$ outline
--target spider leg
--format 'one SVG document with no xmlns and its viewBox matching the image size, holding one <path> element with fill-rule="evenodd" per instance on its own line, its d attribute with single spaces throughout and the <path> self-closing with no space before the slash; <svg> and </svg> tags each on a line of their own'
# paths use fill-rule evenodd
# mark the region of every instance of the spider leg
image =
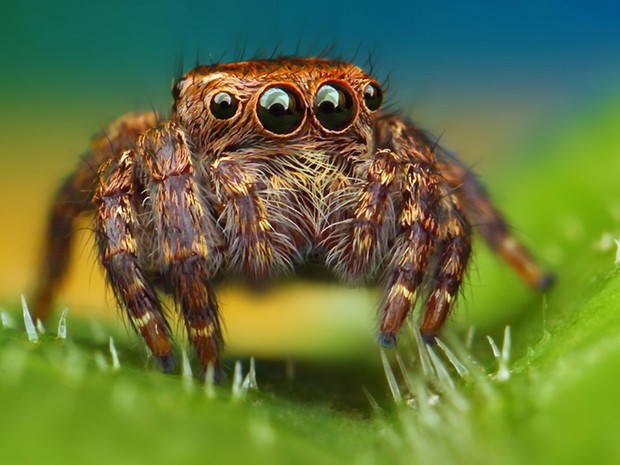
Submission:
<svg viewBox="0 0 620 465">
<path fill-rule="evenodd" d="M 125 309 L 134 328 L 143 338 L 164 371 L 171 371 L 174 367 L 169 327 L 164 317 L 162 309 L 154 288 L 149 282 L 138 260 L 138 249 L 135 233 L 138 226 L 135 210 L 132 205 L 135 168 L 133 151 L 125 151 L 117 157 L 109 159 L 101 168 L 99 172 L 100 179 L 93 199 L 97 208 L 95 216 L 95 227 L 101 262 L 106 271 L 109 282 L 121 307 Z"/>
<path fill-rule="evenodd" d="M 327 250 L 326 260 L 327 266 L 335 270 L 337 274 L 344 277 L 347 281 L 356 282 L 377 270 L 381 260 L 389 248 L 388 244 L 390 237 L 394 235 L 394 224 L 392 220 L 395 208 L 392 197 L 392 191 L 397 178 L 399 166 L 403 161 L 395 152 L 389 149 L 379 149 L 366 171 L 363 187 L 358 191 L 352 204 L 351 217 L 345 221 L 335 223 L 342 231 L 327 229 L 323 243 Z M 343 209 L 338 207 L 339 212 Z"/>
<path fill-rule="evenodd" d="M 437 247 L 437 262 L 434 267 L 434 272 L 429 283 L 430 287 L 424 308 L 420 330 L 423 337 L 428 343 L 432 343 L 444 324 L 447 317 L 453 305 L 466 270 L 471 250 L 471 233 L 469 224 L 460 213 L 460 198 L 446 193 L 443 198 L 445 204 L 443 221 L 440 229 L 445 230 L 446 234 Z"/>
<path fill-rule="evenodd" d="M 444 179 L 431 147 L 412 137 L 405 124 L 395 119 L 385 119 L 378 127 L 378 143 L 391 147 L 396 153 L 406 154 L 407 162 L 403 164 L 403 174 L 400 188 L 401 204 L 398 220 L 400 228 L 391 252 L 392 261 L 388 269 L 388 283 L 380 326 L 379 340 L 383 345 L 390 346 L 394 343 L 396 334 L 404 322 L 423 285 L 427 284 L 429 288 L 420 329 L 426 340 L 432 341 L 443 325 L 453 304 L 464 274 L 470 253 L 470 226 L 462 211 L 462 199 L 455 195 L 450 184 Z"/>
<path fill-rule="evenodd" d="M 46 230 L 46 240 L 39 270 L 39 277 L 33 301 L 33 316 L 44 321 L 49 315 L 54 296 L 68 270 L 71 248 L 74 239 L 75 223 L 79 215 L 93 210 L 92 196 L 99 166 L 108 158 L 133 146 L 139 133 L 156 124 L 157 115 L 152 112 L 138 115 L 128 114 L 112 123 L 106 132 L 92 141 L 91 151 L 83 157 L 74 173 L 67 178 L 56 194 L 51 209 Z"/>
<path fill-rule="evenodd" d="M 506 221 L 499 211 L 495 208 L 486 191 L 473 172 L 457 159 L 437 145 L 432 143 L 426 135 L 413 126 L 410 130 L 415 132 L 415 137 L 429 146 L 437 159 L 441 171 L 446 179 L 456 190 L 458 195 L 463 201 L 465 213 L 469 220 L 493 250 L 500 255 L 505 262 L 526 282 L 534 288 L 542 290 L 549 288 L 552 284 L 554 279 L 552 275 L 544 271 L 526 248 L 512 234 Z"/>
<path fill-rule="evenodd" d="M 447 159 L 449 164 L 446 168 L 448 179 L 451 184 L 458 187 L 459 196 L 463 199 L 466 212 L 470 220 L 492 249 L 501 256 L 504 261 L 508 263 L 524 281 L 534 288 L 542 290 L 549 288 L 553 283 L 554 277 L 543 270 L 523 244 L 522 245 L 511 232 L 508 225 L 503 217 L 493 205 L 484 188 L 473 173 L 454 159 Z"/>
<path fill-rule="evenodd" d="M 65 181 L 56 195 L 50 211 L 46 232 L 46 237 L 42 259 L 39 268 L 38 282 L 33 301 L 33 317 L 45 321 L 49 316 L 55 294 L 68 270 L 71 255 L 71 247 L 74 240 L 76 219 L 82 213 L 92 209 L 91 194 L 95 174 L 88 164 L 81 163 L 76 172 Z"/>
<path fill-rule="evenodd" d="M 277 271 L 290 271 L 299 255 L 292 240 L 278 232 L 276 226 L 278 218 L 269 215 L 265 200 L 259 193 L 262 187 L 257 172 L 234 157 L 227 155 L 218 157 L 210 166 L 210 172 L 216 199 L 222 206 L 221 220 L 223 224 L 224 232 L 229 242 L 229 249 L 235 252 L 229 257 L 229 270 L 244 273 L 251 283 L 259 284 Z"/>
<path fill-rule="evenodd" d="M 440 180 L 428 161 L 418 160 L 406 165 L 402 188 L 402 207 L 398 219 L 400 231 L 390 252 L 392 259 L 388 267 L 388 277 L 379 329 L 379 343 L 390 348 L 395 342 L 396 334 L 401 328 L 415 301 L 421 287 L 424 283 L 433 258 L 436 243 L 440 236 L 439 221 L 436 208 L 440 200 Z"/>
<path fill-rule="evenodd" d="M 216 227 L 215 221 L 202 198 L 195 177 L 196 173 L 193 165 L 191 151 L 183 131 L 173 123 L 168 123 L 146 133 L 139 139 L 138 144 L 141 168 L 145 177 L 144 183 L 149 197 L 151 219 L 159 245 L 159 256 L 161 271 L 182 311 L 189 340 L 205 372 L 211 365 L 219 377 L 222 337 L 217 302 L 211 280 L 216 273 L 220 263 L 221 236 Z"/>
</svg>

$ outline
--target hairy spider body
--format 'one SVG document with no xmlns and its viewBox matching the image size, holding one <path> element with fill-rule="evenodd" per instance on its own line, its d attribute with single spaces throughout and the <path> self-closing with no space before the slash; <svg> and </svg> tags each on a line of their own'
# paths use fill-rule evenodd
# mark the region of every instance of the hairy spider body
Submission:
<svg viewBox="0 0 620 465">
<path fill-rule="evenodd" d="M 66 271 L 75 218 L 80 212 L 93 211 L 100 261 L 118 301 L 164 370 L 172 370 L 173 360 L 170 330 L 157 291 L 171 293 L 181 310 L 190 341 L 205 371 L 210 364 L 218 371 L 222 339 L 215 284 L 231 275 L 241 275 L 258 284 L 280 274 L 291 273 L 307 261 L 320 262 L 344 283 L 362 284 L 381 279 L 385 287 L 379 326 L 379 342 L 390 347 L 418 297 L 424 300 L 420 331 L 429 342 L 439 333 L 456 299 L 470 255 L 473 224 L 496 252 L 531 286 L 544 289 L 551 281 L 512 234 L 473 174 L 414 125 L 398 116 L 378 112 L 383 97 L 378 83 L 356 66 L 338 61 L 308 58 L 254 61 L 199 67 L 189 72 L 173 86 L 174 103 L 170 117 L 162 122 L 157 114 L 126 115 L 113 124 L 107 134 L 94 140 L 92 149 L 58 193 L 51 214 L 48 239 L 36 302 L 37 317 L 47 317 L 55 290 Z"/>
</svg>

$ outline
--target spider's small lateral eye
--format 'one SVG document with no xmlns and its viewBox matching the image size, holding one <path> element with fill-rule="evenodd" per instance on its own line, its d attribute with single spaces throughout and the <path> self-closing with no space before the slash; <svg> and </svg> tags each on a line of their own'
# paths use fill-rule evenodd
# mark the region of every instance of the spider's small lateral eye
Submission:
<svg viewBox="0 0 620 465">
<path fill-rule="evenodd" d="M 223 91 L 216 94 L 212 99 L 210 105 L 210 110 L 214 117 L 221 120 L 231 119 L 237 112 L 239 104 L 238 99 L 229 93 Z"/>
<path fill-rule="evenodd" d="M 298 93 L 288 86 L 277 86 L 266 89 L 259 98 L 257 109 L 257 115 L 261 124 L 266 130 L 279 135 L 285 135 L 294 132 L 301 124 L 304 117 L 304 105 L 302 100 Z"/>
<path fill-rule="evenodd" d="M 318 90 L 315 96 L 314 103 L 314 113 L 317 119 L 324 128 L 333 131 L 341 131 L 351 125 L 355 118 L 357 110 L 355 100 L 351 92 L 344 85 L 334 82 L 330 82 L 322 85 Z"/>
<path fill-rule="evenodd" d="M 376 111 L 381 105 L 383 100 L 383 93 L 381 89 L 378 84 L 374 83 L 369 83 L 364 89 L 363 95 L 365 104 L 368 110 L 372 111 Z"/>
</svg>

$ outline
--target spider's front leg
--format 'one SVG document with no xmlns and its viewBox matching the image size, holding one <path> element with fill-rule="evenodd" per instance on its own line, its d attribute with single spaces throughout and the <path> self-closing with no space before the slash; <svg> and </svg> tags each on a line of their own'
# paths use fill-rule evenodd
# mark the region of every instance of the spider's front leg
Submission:
<svg viewBox="0 0 620 465">
<path fill-rule="evenodd" d="M 458 205 L 454 204 L 455 198 L 449 195 L 448 186 L 438 174 L 431 152 L 420 152 L 414 147 L 398 150 L 384 147 L 377 150 L 367 169 L 365 183 L 357 196 L 349 220 L 335 224 L 345 229 L 333 233 L 336 239 L 327 254 L 327 265 L 351 282 L 378 269 L 384 257 L 391 257 L 387 272 L 387 283 L 380 324 L 379 342 L 385 346 L 392 346 L 423 284 L 427 282 L 434 287 L 429 295 L 421 330 L 429 340 L 439 331 L 449 311 L 461 281 L 469 254 L 468 227 L 458 214 Z M 390 239 L 395 236 L 394 242 L 389 249 Z M 330 236 L 324 243 L 330 246 Z"/>
<path fill-rule="evenodd" d="M 327 251 L 326 260 L 327 265 L 348 282 L 358 282 L 378 269 L 382 258 L 388 251 L 388 243 L 394 231 L 393 213 L 395 209 L 391 192 L 397 180 L 398 169 L 403 160 L 391 149 L 378 149 L 365 171 L 365 178 L 361 187 L 351 201 L 339 200 L 335 213 L 342 215 L 342 204 L 351 202 L 350 216 L 344 220 L 338 218 L 327 228 L 323 244 Z M 334 192 L 346 192 L 350 185 L 339 186 L 336 182 Z M 346 177 L 340 181 L 347 183 Z"/>
<path fill-rule="evenodd" d="M 215 158 L 209 169 L 216 201 L 221 205 L 220 221 L 224 230 L 224 234 L 228 241 L 230 253 L 227 264 L 229 271 L 243 273 L 251 283 L 260 285 L 267 278 L 277 272 L 291 271 L 293 262 L 299 260 L 299 252 L 290 238 L 281 232 L 286 221 L 281 215 L 270 215 L 265 197 L 260 195 L 260 191 L 265 191 L 264 181 L 259 180 L 258 171 L 251 163 L 244 163 L 242 157 L 225 154 Z"/>
<path fill-rule="evenodd" d="M 215 276 L 220 265 L 223 240 L 212 215 L 196 181 L 191 151 L 183 131 L 173 123 L 169 123 L 149 131 L 137 141 L 143 182 L 148 193 L 148 210 L 146 214 L 153 226 L 155 239 L 161 248 L 157 251 L 161 274 L 165 280 L 166 287 L 172 290 L 176 301 L 181 307 L 189 339 L 205 372 L 211 365 L 215 370 L 215 377 L 219 377 L 222 338 L 216 296 L 210 280 Z"/>
<path fill-rule="evenodd" d="M 99 170 L 99 180 L 93 200 L 97 208 L 95 216 L 95 228 L 101 263 L 104 267 L 110 284 L 121 307 L 125 309 L 135 330 L 141 334 L 150 350 L 164 371 L 171 371 L 174 367 L 174 362 L 169 327 L 164 317 L 162 308 L 155 291 L 138 259 L 138 248 L 136 237 L 138 226 L 137 216 L 132 202 L 133 196 L 135 165 L 134 152 L 126 151 L 108 160 Z"/>
<path fill-rule="evenodd" d="M 420 330 L 423 337 L 427 342 L 432 343 L 440 331 L 454 304 L 469 261 L 471 250 L 471 228 L 464 216 L 460 199 L 448 189 L 442 189 L 442 223 L 439 229 L 443 231 L 437 252 L 437 260 L 429 282 L 429 293 L 424 308 Z"/>
<path fill-rule="evenodd" d="M 400 213 L 397 219 L 399 226 L 399 233 L 390 252 L 392 258 L 388 268 L 387 284 L 380 326 L 380 344 L 389 347 L 394 344 L 396 336 L 416 300 L 423 284 L 427 281 L 432 285 L 421 331 L 428 336 L 434 335 L 444 322 L 459 284 L 464 267 L 455 270 L 451 260 L 455 259 L 459 264 L 467 261 L 469 252 L 467 239 L 461 234 L 465 231 L 455 215 L 446 216 L 446 212 L 442 211 L 446 199 L 442 198 L 442 182 L 435 168 L 431 157 L 421 155 L 403 165 L 404 173 L 402 181 L 402 200 Z M 434 277 L 427 279 L 435 254 L 440 256 Z M 450 227 L 448 234 L 444 230 L 446 225 Z"/>
</svg>

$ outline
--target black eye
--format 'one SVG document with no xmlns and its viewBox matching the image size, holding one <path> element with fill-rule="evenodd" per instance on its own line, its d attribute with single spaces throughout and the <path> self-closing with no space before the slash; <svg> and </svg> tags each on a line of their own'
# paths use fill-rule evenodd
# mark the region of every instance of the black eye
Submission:
<svg viewBox="0 0 620 465">
<path fill-rule="evenodd" d="M 265 129 L 276 134 L 288 134 L 294 132 L 300 125 L 304 116 L 304 107 L 303 102 L 299 96 L 293 89 L 283 86 L 267 88 L 259 98 L 257 110 L 258 119 Z"/>
<path fill-rule="evenodd" d="M 356 107 L 353 95 L 347 88 L 340 84 L 336 83 L 326 83 L 319 88 L 314 99 L 314 112 L 316 117 L 323 127 L 329 130 L 336 131 L 341 131 L 350 125 L 355 118 L 356 112 Z"/>
<path fill-rule="evenodd" d="M 374 111 L 378 109 L 381 105 L 383 100 L 383 94 L 379 86 L 374 83 L 370 83 L 365 87 L 364 92 L 364 101 L 366 106 L 370 111 Z"/>
<path fill-rule="evenodd" d="M 224 120 L 231 118 L 236 114 L 239 104 L 238 99 L 229 93 L 223 91 L 216 94 L 212 99 L 210 105 L 211 113 L 218 119 Z"/>
</svg>

